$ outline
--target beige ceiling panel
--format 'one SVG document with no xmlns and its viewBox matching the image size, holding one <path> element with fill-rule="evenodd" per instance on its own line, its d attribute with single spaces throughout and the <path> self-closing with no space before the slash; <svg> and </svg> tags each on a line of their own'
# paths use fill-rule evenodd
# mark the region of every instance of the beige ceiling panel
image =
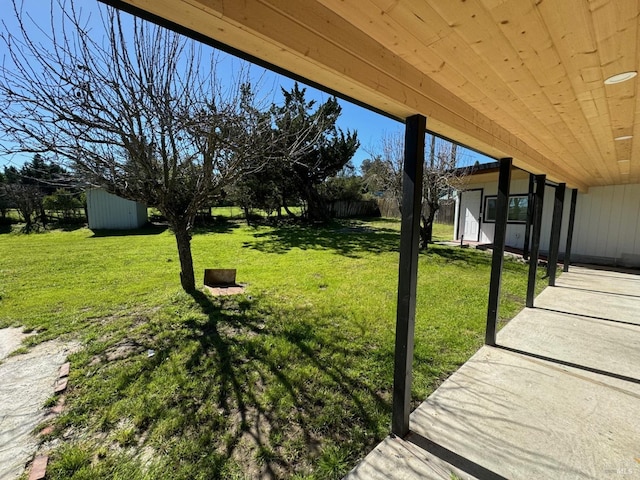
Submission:
<svg viewBox="0 0 640 480">
<path fill-rule="evenodd" d="M 430 75 L 435 79 L 439 80 L 450 86 L 452 92 L 483 111 L 495 121 L 502 125 L 508 125 L 512 131 L 516 131 L 529 141 L 533 140 L 531 123 L 536 122 L 536 130 L 544 131 L 546 127 L 543 122 L 522 113 L 526 111 L 526 105 L 519 101 L 517 97 L 507 90 L 500 88 L 501 81 L 492 71 L 488 71 L 480 65 L 473 65 L 480 60 L 470 48 L 460 48 L 460 43 L 454 40 L 455 34 L 443 36 L 427 50 L 422 49 L 423 43 L 406 30 L 403 35 L 393 32 L 393 38 L 403 37 L 414 41 L 410 46 L 418 53 L 419 58 L 438 66 L 442 69 Z M 420 28 L 424 18 L 428 18 L 427 31 L 440 30 L 446 25 L 427 4 L 419 2 L 410 6 L 414 9 L 409 12 L 404 3 L 396 3 L 383 14 L 383 6 L 377 0 L 373 0 L 377 9 L 374 13 L 362 14 L 361 3 L 340 2 L 334 6 L 335 2 L 329 1 L 323 3 L 332 5 L 341 15 L 369 35 L 385 44 L 385 36 L 391 35 L 384 26 L 398 31 L 401 18 L 411 18 L 406 23 L 407 27 L 413 31 L 424 30 L 424 27 Z M 550 130 L 537 147 L 546 154 L 551 154 L 555 151 L 549 148 L 549 143 L 566 156 L 570 155 L 558 142 Z M 452 73 L 451 66 L 453 62 L 462 70 L 466 72 L 470 85 L 465 84 L 466 89 L 460 92 L 454 87 L 456 78 L 460 78 L 461 74 L 454 72 L 450 78 L 441 78 Z M 391 47 L 402 56 L 402 48 L 408 51 L 409 46 L 393 42 Z M 526 118 L 528 125 L 518 125 L 516 118 Z M 472 100 L 464 92 L 477 92 Z M 520 105 L 520 112 L 513 111 L 513 105 Z M 439 52 L 443 57 L 439 58 L 435 52 Z M 484 93 L 480 93 L 480 88 L 484 89 Z M 501 102 L 499 106 L 493 100 Z M 446 63 L 443 58 L 450 59 Z"/>
</svg>

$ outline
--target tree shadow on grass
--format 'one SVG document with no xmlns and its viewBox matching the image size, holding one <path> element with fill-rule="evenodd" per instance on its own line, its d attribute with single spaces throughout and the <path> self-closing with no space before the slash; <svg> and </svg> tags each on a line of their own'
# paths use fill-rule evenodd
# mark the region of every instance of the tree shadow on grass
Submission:
<svg viewBox="0 0 640 480">
<path fill-rule="evenodd" d="M 93 234 L 91 238 L 122 236 L 156 235 L 167 231 L 170 227 L 165 223 L 153 223 L 138 229 L 124 230 L 115 230 L 93 229 Z M 212 233 L 230 233 L 235 229 L 239 228 L 239 224 L 225 219 L 205 223 L 201 223 L 195 226 L 192 231 L 193 235 L 207 234 Z"/>
<path fill-rule="evenodd" d="M 428 249 L 425 253 L 429 256 L 436 256 L 448 263 L 456 263 L 465 264 L 471 266 L 485 266 L 490 267 L 492 262 L 492 256 L 474 249 L 462 248 L 455 246 L 430 245 Z"/>
<path fill-rule="evenodd" d="M 356 258 L 367 252 L 379 253 L 392 252 L 398 252 L 401 233 L 397 230 L 377 227 L 373 228 L 360 222 L 342 222 L 324 226 L 287 225 L 276 227 L 266 232 L 254 232 L 255 241 L 245 242 L 243 247 L 257 250 L 261 252 L 283 254 L 295 248 L 306 250 L 331 250 L 344 256 Z"/>
<path fill-rule="evenodd" d="M 87 224 L 85 222 L 79 223 L 66 222 L 62 222 L 60 223 L 54 224 L 54 229 L 63 231 L 64 232 L 71 232 L 79 230 L 87 227 Z"/>
<path fill-rule="evenodd" d="M 205 322 L 195 319 L 188 322 L 187 326 L 191 332 L 190 338 L 198 344 L 187 363 L 187 369 L 195 375 L 204 368 L 212 380 L 207 392 L 224 413 L 226 437 L 224 448 L 226 459 L 254 457 L 242 468 L 257 469 L 259 478 L 280 478 L 310 468 L 309 458 L 322 459 L 328 445 L 347 445 L 342 452 L 343 475 L 355 459 L 351 457 L 377 441 L 376 430 L 380 415 L 386 415 L 390 410 L 389 401 L 351 368 L 352 364 L 368 354 L 367 348 L 337 330 L 331 332 L 332 341 L 328 342 L 326 326 L 299 321 L 273 320 L 280 312 L 269 312 L 258 307 L 256 301 L 241 297 L 218 300 L 196 291 L 192 296 L 207 317 Z"/>
<path fill-rule="evenodd" d="M 167 225 L 161 224 L 150 224 L 138 229 L 122 230 L 92 229 L 93 235 L 89 238 L 96 238 L 120 236 L 134 236 L 155 235 L 163 233 L 168 229 Z"/>
<path fill-rule="evenodd" d="M 3 234 L 17 233 L 22 234 L 38 234 L 47 233 L 51 231 L 57 231 L 70 232 L 82 229 L 86 227 L 86 223 L 49 221 L 44 227 L 39 223 L 34 223 L 30 232 L 25 231 L 25 224 L 20 222 L 10 223 L 0 223 L 0 235 Z"/>
<path fill-rule="evenodd" d="M 426 253 L 427 256 L 434 256 L 439 258 L 448 263 L 456 263 L 476 267 L 485 267 L 490 270 L 492 263 L 492 255 L 490 251 L 486 251 L 468 248 L 462 248 L 455 246 L 430 245 Z M 523 260 L 505 256 L 503 264 L 503 271 L 520 270 L 522 267 Z"/>
<path fill-rule="evenodd" d="M 205 222 L 198 222 L 193 229 L 193 234 L 195 235 L 215 233 L 230 233 L 241 226 L 238 221 L 234 221 L 224 217 L 217 217 Z"/>
</svg>

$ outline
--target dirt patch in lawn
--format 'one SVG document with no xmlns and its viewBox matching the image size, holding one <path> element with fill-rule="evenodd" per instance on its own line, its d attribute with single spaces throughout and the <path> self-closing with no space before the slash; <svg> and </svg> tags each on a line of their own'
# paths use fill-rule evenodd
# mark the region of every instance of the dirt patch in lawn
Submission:
<svg viewBox="0 0 640 480">
<path fill-rule="evenodd" d="M 21 329 L 7 328 L 0 331 L 0 480 L 10 480 L 19 477 L 37 449 L 38 441 L 33 431 L 44 419 L 47 412 L 45 401 L 53 395 L 59 368 L 65 362 L 68 355 L 80 347 L 75 343 L 63 343 L 56 340 L 42 343 L 19 355 L 9 356 L 9 354 L 21 346 L 22 341 L 26 336 Z"/>
</svg>

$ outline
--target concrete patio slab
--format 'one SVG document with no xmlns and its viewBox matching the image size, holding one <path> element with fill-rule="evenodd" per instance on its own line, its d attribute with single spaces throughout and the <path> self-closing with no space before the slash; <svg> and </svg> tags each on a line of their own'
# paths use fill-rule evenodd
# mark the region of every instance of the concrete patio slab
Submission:
<svg viewBox="0 0 640 480">
<path fill-rule="evenodd" d="M 536 300 L 536 308 L 524 310 L 497 334 L 499 347 L 483 347 L 411 414 L 411 434 L 404 439 L 389 437 L 364 459 L 346 478 L 350 480 L 383 479 L 622 479 L 640 478 L 640 351 L 640 280 L 640 276 L 575 267 L 558 278 L 557 287 L 546 289 Z"/>
</svg>

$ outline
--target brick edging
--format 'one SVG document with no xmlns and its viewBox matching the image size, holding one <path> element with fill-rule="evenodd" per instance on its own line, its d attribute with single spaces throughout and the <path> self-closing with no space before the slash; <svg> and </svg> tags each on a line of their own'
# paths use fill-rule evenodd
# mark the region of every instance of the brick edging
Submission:
<svg viewBox="0 0 640 480">
<path fill-rule="evenodd" d="M 61 395 L 66 391 L 70 369 L 70 362 L 66 362 L 59 368 L 58 377 L 54 389 L 54 394 L 59 395 L 57 403 L 50 410 L 50 414 L 55 417 L 63 412 L 65 401 L 65 396 Z M 41 480 L 46 478 L 46 470 L 48 463 L 49 455 L 36 453 L 30 469 L 28 480 Z M 53 425 L 48 425 L 39 432 L 38 436 L 41 437 L 49 435 L 53 433 L 54 429 Z"/>
</svg>

